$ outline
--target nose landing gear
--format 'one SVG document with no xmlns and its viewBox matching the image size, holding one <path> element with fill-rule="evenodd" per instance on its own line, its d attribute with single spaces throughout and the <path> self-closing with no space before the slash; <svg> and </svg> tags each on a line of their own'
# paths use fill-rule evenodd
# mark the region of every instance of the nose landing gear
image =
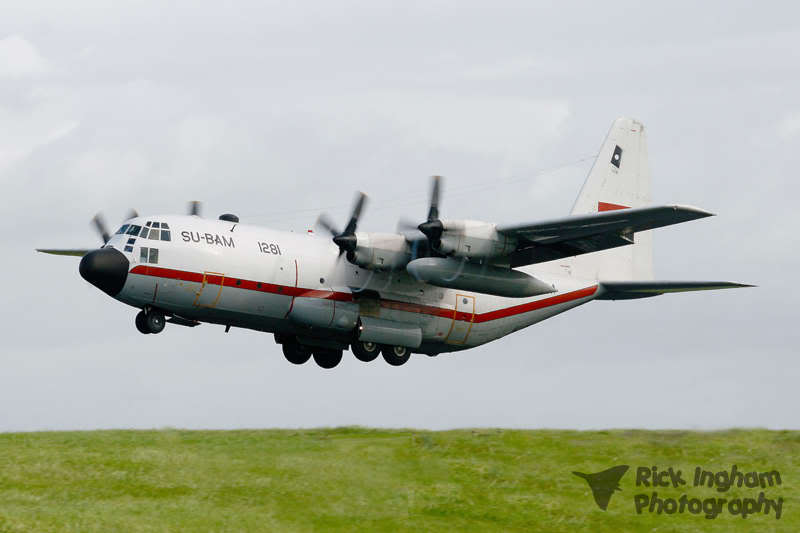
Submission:
<svg viewBox="0 0 800 533">
<path fill-rule="evenodd" d="M 148 311 L 142 310 L 136 315 L 135 324 L 138 331 L 144 334 L 155 334 L 160 333 L 164 329 L 166 321 L 164 315 L 160 311 L 153 309 L 146 310 Z"/>
</svg>

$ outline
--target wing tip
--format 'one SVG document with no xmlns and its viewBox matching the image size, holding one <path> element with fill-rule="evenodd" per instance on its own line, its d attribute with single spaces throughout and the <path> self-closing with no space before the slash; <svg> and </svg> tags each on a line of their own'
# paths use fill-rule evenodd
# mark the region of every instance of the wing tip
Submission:
<svg viewBox="0 0 800 533">
<path fill-rule="evenodd" d="M 669 206 L 671 208 L 675 210 L 693 214 L 696 215 L 696 218 L 701 218 L 713 216 L 717 216 L 717 214 L 698 207 L 697 206 L 680 204 L 674 204 Z"/>
</svg>

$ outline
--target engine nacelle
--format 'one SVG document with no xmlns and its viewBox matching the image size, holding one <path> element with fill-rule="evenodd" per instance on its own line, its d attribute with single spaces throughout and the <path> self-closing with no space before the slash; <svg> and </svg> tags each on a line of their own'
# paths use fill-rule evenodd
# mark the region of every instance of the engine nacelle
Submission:
<svg viewBox="0 0 800 533">
<path fill-rule="evenodd" d="M 404 268 L 410 259 L 410 254 L 407 242 L 403 235 L 379 233 L 365 233 L 357 232 L 356 236 L 357 242 L 356 250 L 348 254 L 347 259 L 352 263 L 366 269 L 373 270 L 394 270 Z"/>
<path fill-rule="evenodd" d="M 467 257 L 477 259 L 482 259 L 501 256 L 509 254 L 517 248 L 517 239 L 500 234 L 496 230 L 496 224 L 469 220 L 445 220 L 443 223 L 444 231 L 441 237 L 440 249 L 442 253 L 459 257 Z"/>
<path fill-rule="evenodd" d="M 516 270 L 472 263 L 462 260 L 450 258 L 438 258 L 429 257 L 413 260 L 407 266 L 407 270 L 417 279 L 437 286 L 471 291 L 488 294 L 511 297 L 530 297 L 555 292 L 555 288 L 551 285 L 532 276 Z"/>
<path fill-rule="evenodd" d="M 339 302 L 327 299 L 304 297 L 298 297 L 294 300 L 289 316 L 290 320 L 296 324 L 308 327 L 339 330 L 344 331 L 353 330 L 358 322 L 359 310 L 358 305 L 351 302 Z"/>
</svg>

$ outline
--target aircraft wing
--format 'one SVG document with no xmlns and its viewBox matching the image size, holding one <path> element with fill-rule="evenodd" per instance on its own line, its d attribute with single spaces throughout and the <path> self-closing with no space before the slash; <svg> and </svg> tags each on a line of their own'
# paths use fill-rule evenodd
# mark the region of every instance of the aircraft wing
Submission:
<svg viewBox="0 0 800 533">
<path fill-rule="evenodd" d="M 711 216 L 714 214 L 695 207 L 678 205 L 669 205 L 641 208 L 629 208 L 578 215 L 569 216 L 528 224 L 498 226 L 497 231 L 501 234 L 516 238 L 519 243 L 516 250 L 510 254 L 510 267 L 515 267 L 543 262 L 608 249 L 633 243 L 634 233 Z"/>
<path fill-rule="evenodd" d="M 37 252 L 46 253 L 55 255 L 74 256 L 81 257 L 87 254 L 91 250 L 87 249 L 36 249 Z"/>
<path fill-rule="evenodd" d="M 754 287 L 752 285 L 729 282 L 711 281 L 600 281 L 601 292 L 596 299 L 601 300 L 612 300 L 646 298 L 667 293 L 749 287 Z"/>
</svg>

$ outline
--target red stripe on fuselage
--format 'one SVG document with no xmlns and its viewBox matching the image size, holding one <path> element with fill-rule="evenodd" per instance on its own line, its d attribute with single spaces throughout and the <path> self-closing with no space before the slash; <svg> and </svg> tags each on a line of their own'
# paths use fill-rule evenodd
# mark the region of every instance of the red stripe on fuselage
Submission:
<svg viewBox="0 0 800 533">
<path fill-rule="evenodd" d="M 381 307 L 394 310 L 423 314 L 476 323 L 500 319 L 592 296 L 597 290 L 597 285 L 510 307 L 479 314 L 466 313 L 450 309 L 394 300 L 380 299 Z M 223 286 L 268 293 L 278 294 L 295 297 L 309 297 L 348 302 L 354 300 L 352 293 L 301 288 L 254 281 L 216 275 L 205 275 L 206 284 L 219 285 L 221 280 Z M 146 265 L 137 265 L 129 273 L 199 283 L 203 282 L 204 274 Z"/>
</svg>

